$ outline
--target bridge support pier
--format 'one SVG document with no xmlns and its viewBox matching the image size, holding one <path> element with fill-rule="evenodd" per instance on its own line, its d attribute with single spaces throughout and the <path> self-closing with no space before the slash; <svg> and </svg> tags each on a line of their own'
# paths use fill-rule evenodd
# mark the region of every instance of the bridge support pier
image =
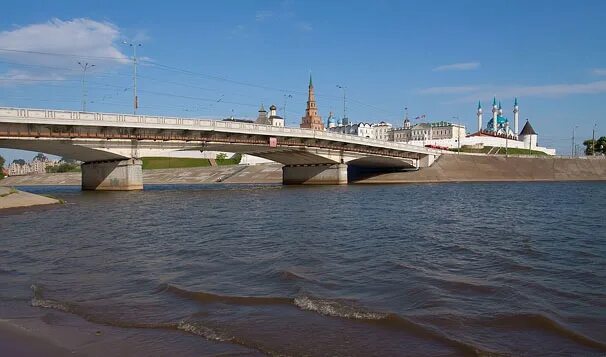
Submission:
<svg viewBox="0 0 606 357">
<path fill-rule="evenodd" d="M 347 171 L 347 164 L 324 164 L 322 165 L 287 165 L 282 167 L 283 175 L 283 185 L 313 184 L 324 185 L 348 184 Z"/>
<path fill-rule="evenodd" d="M 127 160 L 121 160 L 97 162 L 86 162 L 81 165 L 82 173 L 82 190 L 112 190 L 116 191 L 123 190 L 143 190 L 142 161 L 138 159 L 129 159 Z"/>
</svg>

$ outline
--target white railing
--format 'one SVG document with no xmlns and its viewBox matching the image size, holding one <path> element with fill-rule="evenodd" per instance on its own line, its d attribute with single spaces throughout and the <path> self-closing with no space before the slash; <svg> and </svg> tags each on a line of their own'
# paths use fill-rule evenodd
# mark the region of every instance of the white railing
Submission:
<svg viewBox="0 0 606 357">
<path fill-rule="evenodd" d="M 297 128 L 278 127 L 251 123 L 234 122 L 204 118 L 186 118 L 109 113 L 87 112 L 39 109 L 0 107 L 0 122 L 21 122 L 32 123 L 66 125 L 88 125 L 93 126 L 104 125 L 108 126 L 198 130 L 217 131 L 250 134 L 272 135 L 326 140 L 377 147 L 402 151 L 439 155 L 442 151 L 399 142 L 391 142 L 351 135 Z"/>
</svg>

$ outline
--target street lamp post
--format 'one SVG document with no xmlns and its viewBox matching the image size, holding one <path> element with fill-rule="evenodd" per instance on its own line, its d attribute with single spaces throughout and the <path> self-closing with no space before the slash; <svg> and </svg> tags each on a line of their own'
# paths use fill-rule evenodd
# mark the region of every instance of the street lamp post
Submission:
<svg viewBox="0 0 606 357">
<path fill-rule="evenodd" d="M 458 150 L 457 148 L 457 153 L 460 154 L 461 145 L 460 144 L 460 129 L 459 118 L 458 116 L 454 116 L 451 118 L 456 119 L 457 131 L 457 144 Z"/>
<path fill-rule="evenodd" d="M 593 127 L 592 134 L 592 156 L 595 156 L 595 130 L 597 125 L 595 122 Z"/>
<path fill-rule="evenodd" d="M 577 127 L 578 129 L 578 124 L 577 126 L 573 126 L 572 135 L 572 142 L 571 155 L 572 157 L 576 157 L 576 153 L 575 138 L 575 131 Z"/>
<path fill-rule="evenodd" d="M 508 140 L 509 134 L 508 132 L 509 128 L 509 124 L 507 121 L 505 124 L 506 146 L 505 149 L 505 153 L 506 159 L 508 156 Z"/>
<path fill-rule="evenodd" d="M 343 121 L 344 121 L 347 120 L 348 125 L 349 123 L 349 119 L 348 121 L 347 118 L 346 109 L 346 87 L 341 85 L 336 85 L 336 87 L 342 89 L 343 91 Z M 346 123 L 343 123 L 344 126 Z"/>
<path fill-rule="evenodd" d="M 78 62 L 82 69 L 81 85 L 82 87 L 82 111 L 84 112 L 86 111 L 87 97 L 87 90 L 85 80 L 85 75 L 87 70 L 95 66 L 94 64 L 90 64 L 87 62 L 83 64 L 82 62 Z"/>
<path fill-rule="evenodd" d="M 123 40 L 123 44 L 125 44 L 133 48 L 133 114 L 135 114 L 136 115 L 138 107 L 137 84 L 137 56 L 136 51 L 137 47 L 143 46 L 139 43 L 135 43 L 124 41 Z"/>
</svg>

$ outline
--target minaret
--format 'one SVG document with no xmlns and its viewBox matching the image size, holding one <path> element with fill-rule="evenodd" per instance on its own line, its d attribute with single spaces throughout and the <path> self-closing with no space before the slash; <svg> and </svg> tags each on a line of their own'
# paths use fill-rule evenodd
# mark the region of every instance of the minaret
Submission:
<svg viewBox="0 0 606 357">
<path fill-rule="evenodd" d="M 492 108 L 493 118 L 492 117 L 493 123 L 493 130 L 496 134 L 497 130 L 497 121 L 498 109 L 496 101 L 496 97 L 494 97 L 493 100 L 493 104 Z"/>
<path fill-rule="evenodd" d="M 316 130 L 324 130 L 324 125 L 321 118 L 318 114 L 315 100 L 314 89 L 311 74 L 310 75 L 308 90 L 308 98 L 305 116 L 302 117 L 302 121 L 299 128 L 304 128 Z"/>
<path fill-rule="evenodd" d="M 482 128 L 482 122 L 483 112 L 482 110 L 481 103 L 479 100 L 478 104 L 477 113 L 478 131 L 479 132 L 481 132 Z"/>
<path fill-rule="evenodd" d="M 519 111 L 517 96 L 514 101 L 513 115 L 514 117 L 514 134 L 517 138 L 518 134 L 518 129 Z"/>
</svg>

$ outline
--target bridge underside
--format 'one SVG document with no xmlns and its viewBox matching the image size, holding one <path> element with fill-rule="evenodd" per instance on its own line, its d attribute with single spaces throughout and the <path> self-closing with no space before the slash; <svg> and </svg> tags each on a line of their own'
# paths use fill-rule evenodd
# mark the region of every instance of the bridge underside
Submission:
<svg viewBox="0 0 606 357">
<path fill-rule="evenodd" d="M 343 184 L 348 182 L 348 172 L 353 168 L 377 170 L 409 170 L 430 165 L 433 158 L 419 153 L 323 140 L 288 137 L 271 138 L 276 140 L 275 145 L 269 145 L 269 136 L 183 130 L 105 127 L 50 126 L 35 124 L 12 124 L 0 123 L 0 147 L 42 152 L 82 161 L 83 189 L 142 189 L 141 157 L 156 156 L 173 151 L 191 150 L 232 152 L 253 155 L 283 164 L 284 184 Z"/>
</svg>

